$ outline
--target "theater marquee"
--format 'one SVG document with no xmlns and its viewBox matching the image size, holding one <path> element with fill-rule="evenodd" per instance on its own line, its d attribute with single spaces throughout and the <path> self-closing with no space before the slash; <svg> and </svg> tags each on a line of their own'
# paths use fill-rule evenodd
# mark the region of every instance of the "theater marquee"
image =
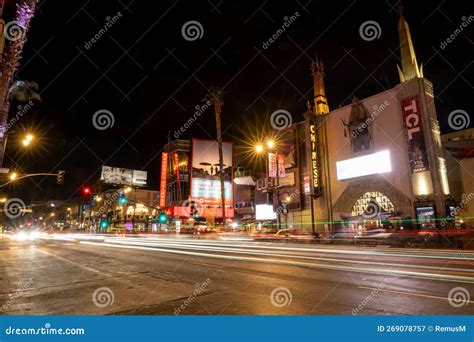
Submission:
<svg viewBox="0 0 474 342">
<path fill-rule="evenodd" d="M 316 124 L 314 120 L 309 120 L 309 142 L 308 147 L 309 151 L 310 177 L 310 193 L 312 196 L 319 197 L 321 194 L 320 180 L 319 167 L 318 142 L 317 135 L 317 128 Z"/>
</svg>

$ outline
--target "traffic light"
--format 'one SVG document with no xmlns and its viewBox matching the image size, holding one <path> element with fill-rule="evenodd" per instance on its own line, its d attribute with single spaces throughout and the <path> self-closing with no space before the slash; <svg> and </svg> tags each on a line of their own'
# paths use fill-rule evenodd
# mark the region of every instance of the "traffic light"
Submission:
<svg viewBox="0 0 474 342">
<path fill-rule="evenodd" d="M 107 220 L 101 220 L 101 221 L 100 225 L 101 229 L 107 229 L 109 225 L 109 221 Z"/>
<path fill-rule="evenodd" d="M 65 171 L 63 170 L 58 170 L 57 177 L 57 184 L 63 184 L 64 180 Z"/>
<path fill-rule="evenodd" d="M 168 220 L 168 218 L 166 214 L 165 213 L 161 213 L 158 218 L 159 223 L 163 223 L 162 224 L 167 222 Z"/>
<path fill-rule="evenodd" d="M 125 195 L 126 194 L 121 194 L 119 198 L 119 203 L 120 205 L 124 205 L 127 204 L 127 199 Z"/>
<path fill-rule="evenodd" d="M 87 186 L 86 186 L 82 188 L 82 193 L 85 195 L 90 195 L 91 193 L 91 188 Z"/>
</svg>

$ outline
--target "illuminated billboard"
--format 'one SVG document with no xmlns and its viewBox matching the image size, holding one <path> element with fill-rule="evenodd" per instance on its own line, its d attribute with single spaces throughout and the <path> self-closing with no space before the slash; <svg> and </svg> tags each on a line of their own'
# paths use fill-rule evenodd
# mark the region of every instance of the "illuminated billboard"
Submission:
<svg viewBox="0 0 474 342">
<path fill-rule="evenodd" d="M 413 174 L 428 171 L 430 170 L 428 160 L 428 156 L 426 148 L 423 130 L 421 111 L 419 101 L 417 96 L 413 96 L 401 100 L 404 124 L 407 135 L 408 143 L 409 164 L 411 173 Z"/>
<path fill-rule="evenodd" d="M 197 205 L 216 206 L 221 206 L 221 191 L 219 157 L 217 141 L 192 139 L 192 171 L 191 186 L 190 201 L 194 201 Z M 232 150 L 232 143 L 226 142 L 222 142 L 223 154 L 223 174 L 224 180 L 225 202 L 225 206 L 233 206 L 233 187 L 232 183 L 233 173 Z"/>
<path fill-rule="evenodd" d="M 336 162 L 337 176 L 337 180 L 343 180 L 365 176 L 389 172 L 393 169 L 391 167 L 390 154 L 389 149 L 376 153 L 359 157 Z"/>
<path fill-rule="evenodd" d="M 259 204 L 255 206 L 256 208 L 256 220 L 273 220 L 277 219 L 277 215 L 275 211 L 274 210 L 273 205 L 267 204 Z"/>
<path fill-rule="evenodd" d="M 147 181 L 147 171 L 134 170 L 122 168 L 106 166 L 102 166 L 101 178 L 99 179 L 106 183 L 120 185 L 129 185 L 142 186 L 146 185 Z"/>
</svg>

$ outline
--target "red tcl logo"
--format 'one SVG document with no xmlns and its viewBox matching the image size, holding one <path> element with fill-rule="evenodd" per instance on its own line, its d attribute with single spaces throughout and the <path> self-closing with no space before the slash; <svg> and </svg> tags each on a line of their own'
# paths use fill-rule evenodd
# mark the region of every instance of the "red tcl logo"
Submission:
<svg viewBox="0 0 474 342">
<path fill-rule="evenodd" d="M 401 100 L 403 111 L 404 123 L 407 130 L 408 140 L 412 140 L 415 133 L 420 132 L 422 127 L 421 119 L 419 111 L 419 103 L 417 97 L 412 97 Z"/>
</svg>

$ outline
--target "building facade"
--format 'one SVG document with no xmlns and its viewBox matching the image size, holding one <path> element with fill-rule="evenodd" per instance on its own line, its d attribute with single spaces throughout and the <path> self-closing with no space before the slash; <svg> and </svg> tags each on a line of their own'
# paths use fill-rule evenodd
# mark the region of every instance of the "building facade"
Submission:
<svg viewBox="0 0 474 342">
<path fill-rule="evenodd" d="M 294 174 L 291 186 L 279 185 L 279 193 L 295 194 L 288 203 L 288 212 L 283 219 L 288 228 L 301 233 L 317 232 L 326 233 L 342 230 L 352 230 L 376 228 L 409 229 L 427 229 L 439 227 L 439 222 L 453 213 L 456 203 L 451 193 L 448 177 L 446 156 L 441 140 L 440 129 L 435 106 L 433 85 L 423 74 L 423 67 L 418 65 L 409 28 L 405 18 L 401 14 L 398 25 L 400 44 L 401 65 L 397 67 L 401 83 L 392 88 L 364 99 L 353 98 L 352 104 L 330 111 L 324 85 L 324 64 L 317 58 L 311 65 L 314 88 L 314 100 L 304 115 L 306 121 L 292 125 L 279 135 L 290 135 L 293 143 L 294 164 L 285 162 L 285 174 Z M 284 205 L 281 194 L 278 205 Z M 282 138 L 283 144 L 289 139 Z"/>
</svg>

